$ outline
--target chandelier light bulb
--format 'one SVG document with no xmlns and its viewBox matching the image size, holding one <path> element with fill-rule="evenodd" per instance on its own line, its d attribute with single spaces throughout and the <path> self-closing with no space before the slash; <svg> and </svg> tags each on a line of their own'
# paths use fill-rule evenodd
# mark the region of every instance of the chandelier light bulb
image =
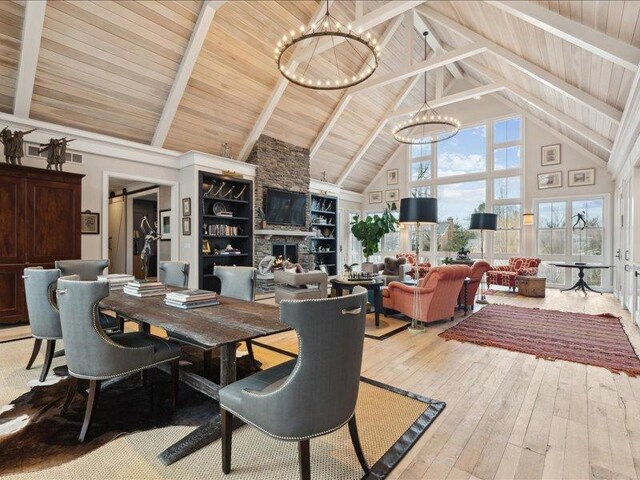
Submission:
<svg viewBox="0 0 640 480">
<path fill-rule="evenodd" d="M 347 28 L 350 32 L 352 29 L 352 25 L 350 22 L 347 26 Z"/>
</svg>

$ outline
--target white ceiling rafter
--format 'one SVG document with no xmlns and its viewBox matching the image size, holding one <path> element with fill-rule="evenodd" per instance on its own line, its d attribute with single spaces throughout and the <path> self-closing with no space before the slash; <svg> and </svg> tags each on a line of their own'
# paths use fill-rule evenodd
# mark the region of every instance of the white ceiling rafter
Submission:
<svg viewBox="0 0 640 480">
<path fill-rule="evenodd" d="M 388 2 L 381 7 L 359 18 L 352 23 L 353 30 L 369 30 L 421 4 L 425 0 L 397 0 Z M 241 160 L 246 160 L 253 146 L 266 126 L 290 82 L 281 75 L 274 89 L 243 146 L 238 157 Z M 295 72 L 299 64 L 307 60 L 313 55 L 318 55 L 334 46 L 328 42 L 314 50 L 311 46 L 295 51 L 288 66 L 289 71 Z M 326 4 L 321 4 L 311 20 L 312 24 L 323 16 L 326 10 Z M 336 39 L 335 46 L 339 45 L 344 40 Z"/>
<path fill-rule="evenodd" d="M 633 72 L 637 71 L 640 61 L 640 49 L 619 40 L 559 14 L 530 2 L 498 1 L 491 0 L 486 2 L 501 10 L 564 40 Z"/>
<path fill-rule="evenodd" d="M 320 132 L 312 144 L 310 150 L 310 158 L 313 158 L 317 153 L 333 127 L 337 122 L 343 112 L 353 97 L 351 89 L 347 89 Z M 397 16 L 394 21 L 389 24 L 380 38 L 379 42 L 382 52 L 392 38 L 403 20 L 403 16 Z M 357 75 L 359 75 L 366 70 L 369 60 L 368 58 Z"/>
<path fill-rule="evenodd" d="M 614 147 L 611 153 L 608 163 L 608 168 L 615 179 L 618 175 L 626 162 L 630 157 L 634 162 L 639 156 L 633 156 L 635 152 L 632 150 L 637 146 L 640 139 L 640 68 L 636 73 L 625 106 L 622 119 L 613 143 Z"/>
<path fill-rule="evenodd" d="M 201 7 L 198 18 L 191 34 L 189 42 L 183 55 L 182 60 L 178 69 L 168 96 L 166 100 L 151 143 L 152 146 L 161 147 L 163 146 L 172 124 L 183 95 L 196 63 L 216 12 L 227 0 L 216 1 L 206 0 Z"/>
<path fill-rule="evenodd" d="M 421 36 L 425 30 L 430 33 L 427 36 L 427 42 L 431 49 L 438 54 L 446 53 L 446 52 L 442 44 L 429 24 L 424 18 L 414 11 L 412 12 L 414 28 Z M 455 63 L 452 63 L 446 66 L 446 67 L 456 80 L 463 78 L 463 73 Z"/>
<path fill-rule="evenodd" d="M 24 14 L 20 57 L 16 82 L 13 113 L 17 116 L 27 118 L 29 117 L 30 112 L 40 47 L 47 3 L 44 1 L 34 2 L 26 2 Z"/>
<path fill-rule="evenodd" d="M 431 8 L 421 6 L 416 9 L 419 14 L 459 34 L 477 46 L 483 46 L 490 52 L 524 73 L 556 91 L 586 107 L 608 118 L 617 125 L 620 121 L 622 114 L 618 109 L 582 90 L 572 85 L 544 69 L 523 58 L 509 50 L 496 44 L 485 37 L 473 31 Z"/>
</svg>

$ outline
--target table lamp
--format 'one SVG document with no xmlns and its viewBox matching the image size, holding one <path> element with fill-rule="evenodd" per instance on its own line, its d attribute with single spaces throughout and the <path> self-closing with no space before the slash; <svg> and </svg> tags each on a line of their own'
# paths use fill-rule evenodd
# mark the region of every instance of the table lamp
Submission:
<svg viewBox="0 0 640 480">
<path fill-rule="evenodd" d="M 484 260 L 484 230 L 497 231 L 497 214 L 491 213 L 473 213 L 471 217 L 469 230 L 480 230 L 481 250 L 481 259 Z M 486 304 L 487 303 L 482 280 L 481 281 L 480 289 L 481 297 L 477 302 L 478 303 Z"/>
</svg>

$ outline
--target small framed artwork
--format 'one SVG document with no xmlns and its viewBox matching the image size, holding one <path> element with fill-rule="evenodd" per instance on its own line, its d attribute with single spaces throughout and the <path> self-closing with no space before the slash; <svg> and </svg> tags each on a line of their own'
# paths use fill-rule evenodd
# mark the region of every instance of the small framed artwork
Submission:
<svg viewBox="0 0 640 480">
<path fill-rule="evenodd" d="M 205 254 L 210 254 L 211 252 L 211 247 L 208 239 L 203 239 L 202 244 L 202 253 Z"/>
<path fill-rule="evenodd" d="M 556 144 L 554 145 L 549 145 L 541 147 L 541 165 L 544 166 L 558 165 L 561 164 L 561 144 Z"/>
<path fill-rule="evenodd" d="M 190 236 L 191 234 L 191 218 L 189 217 L 183 217 L 182 220 L 182 235 L 185 236 Z"/>
<path fill-rule="evenodd" d="M 183 198 L 182 201 L 182 216 L 187 217 L 191 216 L 191 198 L 189 197 L 187 198 Z"/>
<path fill-rule="evenodd" d="M 399 189 L 395 189 L 391 190 L 386 190 L 385 193 L 385 201 L 388 202 L 395 202 L 399 200 Z"/>
<path fill-rule="evenodd" d="M 562 172 L 559 171 L 555 172 L 541 174 L 538 174 L 538 189 L 558 188 L 562 187 Z"/>
<path fill-rule="evenodd" d="M 594 185 L 595 183 L 595 168 L 590 168 L 586 169 L 574 170 L 569 170 L 568 175 L 568 183 L 569 187 L 585 186 Z"/>
<path fill-rule="evenodd" d="M 387 170 L 387 185 L 397 185 L 399 181 L 398 176 L 398 169 L 389 169 L 391 170 Z"/>
<path fill-rule="evenodd" d="M 96 235 L 100 234 L 100 214 L 96 212 L 92 212 L 89 210 L 84 211 L 86 212 L 81 212 L 81 234 L 91 234 Z"/>
<path fill-rule="evenodd" d="M 161 237 L 161 241 L 171 241 L 171 209 L 166 210 L 162 210 L 159 212 L 160 216 L 160 225 L 159 225 Z"/>
<path fill-rule="evenodd" d="M 382 203 L 382 191 L 375 191 L 369 193 L 369 203 L 372 204 L 378 203 Z"/>
</svg>

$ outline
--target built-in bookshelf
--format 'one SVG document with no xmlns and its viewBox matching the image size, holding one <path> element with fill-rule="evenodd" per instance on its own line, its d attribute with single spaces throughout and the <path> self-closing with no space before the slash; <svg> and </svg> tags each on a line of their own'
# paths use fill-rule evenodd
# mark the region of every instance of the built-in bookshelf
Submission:
<svg viewBox="0 0 640 480">
<path fill-rule="evenodd" d="M 199 248 L 200 252 L 200 288 L 219 292 L 219 280 L 213 276 L 214 265 L 237 266 L 251 266 L 253 261 L 253 223 L 252 219 L 253 181 L 226 176 L 199 172 L 200 198 Z M 227 250 L 228 245 L 234 250 Z"/>
<path fill-rule="evenodd" d="M 338 201 L 336 197 L 316 194 L 311 194 L 311 204 L 310 215 L 311 221 L 310 228 L 314 235 L 310 237 L 310 251 L 314 258 L 315 268 L 319 268 L 324 264 L 329 275 L 336 275 L 338 270 L 338 220 L 337 216 L 338 208 Z"/>
</svg>

